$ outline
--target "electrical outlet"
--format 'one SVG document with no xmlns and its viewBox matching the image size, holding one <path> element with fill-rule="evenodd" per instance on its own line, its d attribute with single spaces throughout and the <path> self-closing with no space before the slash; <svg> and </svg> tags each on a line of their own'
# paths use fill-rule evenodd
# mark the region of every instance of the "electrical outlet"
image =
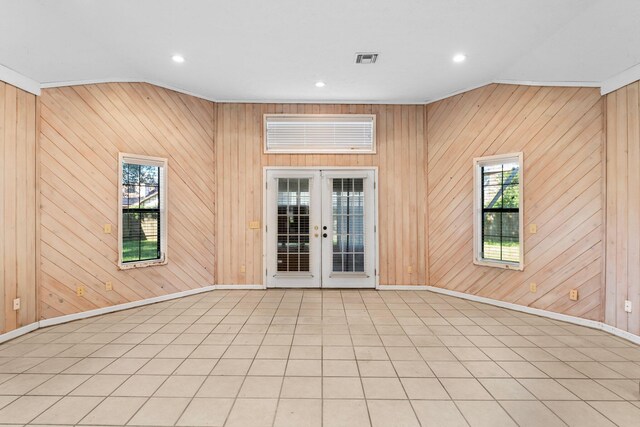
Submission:
<svg viewBox="0 0 640 427">
<path fill-rule="evenodd" d="M 111 234 L 112 230 L 112 228 L 111 224 L 104 224 L 103 229 L 104 233 L 107 234 Z"/>
<path fill-rule="evenodd" d="M 13 310 L 15 311 L 19 310 L 21 306 L 21 302 L 20 298 L 17 298 L 13 300 Z"/>
<path fill-rule="evenodd" d="M 408 274 L 412 274 L 413 272 L 412 266 L 408 266 L 407 270 Z"/>
<path fill-rule="evenodd" d="M 570 300 L 575 301 L 577 301 L 579 297 L 578 296 L 578 290 L 576 289 L 571 289 L 569 295 Z"/>
<path fill-rule="evenodd" d="M 625 312 L 630 313 L 632 312 L 632 302 L 629 300 L 625 300 L 624 309 Z"/>
<path fill-rule="evenodd" d="M 76 292 L 77 296 L 84 296 L 85 292 L 85 287 L 82 285 L 78 285 L 76 288 Z"/>
<path fill-rule="evenodd" d="M 260 227 L 260 222 L 258 221 L 250 221 L 249 224 L 249 228 L 252 229 L 259 229 Z"/>
<path fill-rule="evenodd" d="M 245 265 L 241 265 L 240 268 L 240 273 L 245 273 L 246 271 L 246 267 Z"/>
<path fill-rule="evenodd" d="M 108 291 L 112 291 L 113 289 L 113 285 L 111 281 L 107 281 L 106 283 L 105 281 L 105 290 Z"/>
<path fill-rule="evenodd" d="M 537 284 L 533 282 L 531 283 L 530 284 L 530 292 L 532 293 L 536 293 L 537 291 Z"/>
<path fill-rule="evenodd" d="M 536 234 L 537 232 L 537 225 L 535 224 L 530 224 L 529 228 L 530 234 Z"/>
</svg>

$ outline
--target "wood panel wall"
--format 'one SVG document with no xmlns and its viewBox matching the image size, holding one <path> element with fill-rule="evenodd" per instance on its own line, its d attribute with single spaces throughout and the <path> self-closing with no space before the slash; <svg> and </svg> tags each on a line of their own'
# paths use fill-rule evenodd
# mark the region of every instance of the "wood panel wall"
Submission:
<svg viewBox="0 0 640 427">
<path fill-rule="evenodd" d="M 248 229 L 248 223 L 253 220 L 262 222 L 263 166 L 375 166 L 379 168 L 378 182 L 379 188 L 380 284 L 412 285 L 425 284 L 428 276 L 428 253 L 426 206 L 426 107 L 413 105 L 371 105 L 247 104 L 217 104 L 216 161 L 217 223 L 217 284 L 262 284 L 264 277 L 262 262 L 262 229 Z M 329 114 L 342 113 L 375 114 L 377 118 L 377 153 L 373 155 L 285 155 L 263 154 L 262 126 L 264 113 L 302 113 Z"/>
<path fill-rule="evenodd" d="M 607 137 L 607 160 L 606 164 L 607 180 L 606 194 L 607 198 L 606 302 L 605 321 L 609 324 L 640 336 L 640 103 L 640 82 L 636 82 L 606 95 Z M 632 302 L 632 312 L 628 313 L 624 311 L 625 299 Z"/>
<path fill-rule="evenodd" d="M 146 84 L 128 84 L 114 83 L 43 90 L 41 101 L 41 265 L 40 317 L 49 318 L 201 287 L 213 284 L 215 248 L 213 239 L 215 199 L 213 135 L 214 129 L 214 105 L 210 102 Z M 117 266 L 118 252 L 117 232 L 118 204 L 118 152 L 168 157 L 168 265 L 120 271 Z M 87 291 L 83 297 L 76 296 L 77 285 L 84 285 Z M 112 234 L 104 234 L 104 224 L 112 224 Z M 112 281 L 113 291 L 105 291 L 106 281 Z"/>
<path fill-rule="evenodd" d="M 0 229 L 2 233 L 0 237 L 0 334 L 34 322 L 36 318 L 36 266 L 37 250 L 36 246 L 37 220 L 37 118 L 37 103 L 36 96 L 0 81 Z M 21 308 L 17 311 L 13 311 L 13 301 L 16 297 L 21 299 Z"/>
<path fill-rule="evenodd" d="M 2 332 L 36 320 L 35 287 L 38 271 L 35 260 L 40 246 L 40 318 L 48 318 L 214 284 L 263 284 L 262 230 L 248 229 L 249 221 L 262 221 L 263 166 L 377 166 L 379 191 L 380 283 L 391 285 L 432 285 L 596 320 L 604 319 L 605 225 L 609 229 L 606 260 L 607 322 L 638 334 L 638 312 L 623 315 L 622 304 L 627 297 L 638 307 L 640 260 L 638 212 L 640 175 L 635 176 L 640 164 L 638 82 L 607 97 L 607 169 L 604 164 L 604 103 L 597 89 L 490 85 L 428 105 L 216 104 L 149 85 L 112 83 L 43 90 L 41 101 L 6 84 L 0 88 L 0 150 L 4 167 L 0 176 L 2 236 L 0 243 Z M 472 159 L 479 156 L 524 151 L 525 268 L 522 272 L 475 266 L 472 262 Z M 137 153 L 169 158 L 169 265 L 124 271 L 117 269 L 117 152 Z M 264 155 L 261 117 L 266 113 L 372 113 L 377 115 L 377 153 L 373 155 Z M 22 297 L 23 311 L 7 310 L 15 295 Z M 570 302 L 568 291 L 577 287 L 581 299 Z M 84 297 L 77 297 L 74 289 L 81 284 L 88 289 Z M 538 293 L 529 293 L 530 282 L 538 283 Z M 112 234 L 103 233 L 103 224 L 112 224 Z M 531 235 L 528 225 L 536 223 L 539 231 Z M 114 291 L 105 291 L 105 281 L 113 282 Z M 608 215 L 605 222 L 605 185 Z"/>
<path fill-rule="evenodd" d="M 602 320 L 604 204 L 603 135 L 603 101 L 597 89 L 588 88 L 534 87 L 493 84 L 428 105 L 428 155 L 429 259 L 430 285 L 591 319 Z M 473 265 L 473 185 L 472 158 L 520 151 L 524 152 L 524 179 L 525 269 L 521 272 Z M 573 287 L 579 290 L 579 301 L 570 301 L 568 295 Z M 537 293 L 531 293 L 528 286 L 532 282 L 537 283 Z M 529 233 L 529 224 L 537 224 L 537 234 Z"/>
</svg>

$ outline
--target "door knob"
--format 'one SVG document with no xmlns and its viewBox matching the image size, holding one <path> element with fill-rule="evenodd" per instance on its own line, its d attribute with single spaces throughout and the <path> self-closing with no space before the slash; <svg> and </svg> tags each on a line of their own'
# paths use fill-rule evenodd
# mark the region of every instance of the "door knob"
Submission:
<svg viewBox="0 0 640 427">
<path fill-rule="evenodd" d="M 327 233 L 323 233 L 323 238 L 327 238 L 328 236 L 328 234 Z"/>
<path fill-rule="evenodd" d="M 323 230 L 327 230 L 327 226 L 323 226 Z"/>
</svg>

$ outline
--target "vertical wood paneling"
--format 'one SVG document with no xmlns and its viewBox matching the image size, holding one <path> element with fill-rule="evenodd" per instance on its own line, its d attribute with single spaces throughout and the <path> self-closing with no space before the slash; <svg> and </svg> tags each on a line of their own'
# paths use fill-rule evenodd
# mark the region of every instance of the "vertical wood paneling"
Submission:
<svg viewBox="0 0 640 427">
<path fill-rule="evenodd" d="M 36 135 L 37 118 L 36 113 L 36 97 L 31 94 L 0 81 L 0 229 L 2 233 L 0 237 L 0 333 L 7 332 L 36 321 L 36 282 L 37 278 L 36 265 L 37 202 L 36 195 L 36 180 L 37 176 L 36 161 L 37 146 Z M 13 301 L 16 297 L 21 299 L 21 308 L 17 311 L 13 311 Z"/>
<path fill-rule="evenodd" d="M 262 229 L 254 230 L 247 228 L 251 220 L 262 221 L 263 193 L 263 166 L 309 166 L 320 167 L 343 166 L 378 166 L 380 255 L 380 284 L 413 285 L 425 284 L 428 273 L 426 259 L 427 246 L 426 199 L 426 175 L 424 171 L 427 149 L 425 145 L 425 106 L 371 105 L 225 104 L 217 104 L 216 160 L 217 192 L 218 199 L 216 229 L 218 242 L 217 263 L 217 284 L 262 284 L 264 273 L 262 262 Z M 327 114 L 374 113 L 377 117 L 377 153 L 373 155 L 356 155 L 288 154 L 268 155 L 263 153 L 262 126 L 263 113 L 323 113 Z"/>
<path fill-rule="evenodd" d="M 603 133 L 603 103 L 597 90 L 588 88 L 556 88 L 507 85 L 489 85 L 430 105 L 427 114 L 428 168 L 429 272 L 431 285 L 577 316 L 600 320 L 604 218 L 602 155 Z M 512 271 L 473 265 L 473 158 L 520 151 L 524 153 L 524 180 L 525 271 Z M 569 289 L 579 289 L 580 299 L 574 302 L 568 299 Z M 538 283 L 538 293 L 529 293 L 530 282 Z M 529 224 L 537 224 L 538 233 L 529 233 Z"/>
<path fill-rule="evenodd" d="M 606 192 L 607 204 L 606 220 L 607 224 L 606 281 L 606 295 L 605 321 L 609 324 L 637 335 L 640 334 L 640 103 L 640 82 L 635 82 L 606 95 L 607 114 L 607 162 L 606 166 L 607 180 Z M 632 302 L 632 312 L 628 313 L 623 310 L 626 299 Z"/>
<path fill-rule="evenodd" d="M 214 216 L 215 210 L 214 107 L 213 103 L 146 84 L 102 84 L 44 90 L 41 97 L 40 168 L 42 286 L 40 294 L 41 318 L 48 318 L 210 285 L 214 283 Z M 168 265 L 122 271 L 117 268 L 118 246 L 117 238 L 118 152 L 168 157 Z M 86 287 L 85 297 L 77 297 L 74 289 L 81 284 Z M 112 224 L 112 234 L 103 234 L 103 224 Z M 105 291 L 105 281 L 113 282 L 113 291 Z"/>
</svg>

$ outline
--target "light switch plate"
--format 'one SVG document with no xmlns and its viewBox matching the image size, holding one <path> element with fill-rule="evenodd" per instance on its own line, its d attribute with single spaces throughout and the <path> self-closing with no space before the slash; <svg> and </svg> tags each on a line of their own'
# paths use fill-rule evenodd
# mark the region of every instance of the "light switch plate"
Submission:
<svg viewBox="0 0 640 427">
<path fill-rule="evenodd" d="M 412 274 L 413 272 L 412 266 L 408 266 L 407 270 L 408 274 Z"/>
<path fill-rule="evenodd" d="M 629 300 L 625 300 L 624 309 L 625 312 L 630 313 L 632 312 L 632 302 Z"/>
<path fill-rule="evenodd" d="M 76 289 L 76 292 L 77 296 L 84 296 L 85 292 L 85 287 L 82 285 L 78 285 Z"/>
<path fill-rule="evenodd" d="M 260 227 L 260 222 L 258 221 L 250 221 L 249 224 L 249 228 L 252 229 L 259 229 Z"/>
<path fill-rule="evenodd" d="M 575 301 L 579 300 L 578 299 L 578 290 L 576 289 L 571 289 L 569 295 L 570 300 Z"/>
<path fill-rule="evenodd" d="M 13 310 L 15 311 L 19 310 L 21 306 L 21 302 L 20 298 L 17 298 L 13 300 Z"/>
<path fill-rule="evenodd" d="M 111 224 L 104 224 L 103 229 L 104 233 L 107 234 L 111 234 L 112 230 Z"/>
<path fill-rule="evenodd" d="M 241 265 L 240 268 L 240 273 L 245 273 L 246 271 L 246 267 L 245 265 Z"/>
<path fill-rule="evenodd" d="M 537 284 L 533 282 L 531 282 L 530 285 L 530 292 L 532 293 L 536 293 L 537 291 Z"/>
<path fill-rule="evenodd" d="M 111 281 L 107 281 L 106 283 L 105 281 L 105 290 L 108 291 L 112 291 L 113 289 L 113 285 Z"/>
<path fill-rule="evenodd" d="M 537 224 L 530 224 L 529 229 L 530 233 L 532 234 L 536 234 L 537 232 Z"/>
</svg>

